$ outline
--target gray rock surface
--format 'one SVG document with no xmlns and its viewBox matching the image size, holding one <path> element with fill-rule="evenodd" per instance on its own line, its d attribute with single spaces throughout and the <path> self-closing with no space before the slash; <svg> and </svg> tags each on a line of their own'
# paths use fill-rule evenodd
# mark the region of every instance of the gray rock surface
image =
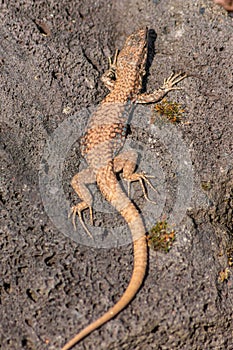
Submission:
<svg viewBox="0 0 233 350">
<path fill-rule="evenodd" d="M 55 225 L 61 217 L 49 216 L 44 203 L 44 194 L 39 183 L 41 166 L 45 172 L 47 164 L 42 163 L 46 143 L 53 138 L 56 131 L 71 116 L 81 116 L 80 111 L 97 105 L 107 93 L 99 78 L 107 67 L 107 57 L 120 47 L 131 32 L 145 25 L 156 32 L 155 53 L 148 78 L 147 91 L 157 87 L 173 71 L 185 71 L 190 77 L 181 83 L 183 90 L 171 93 L 167 99 L 183 104 L 185 111 L 185 123 L 173 126 L 175 140 L 180 136 L 191 162 L 193 171 L 190 186 L 193 180 L 192 198 L 176 229 L 176 242 L 168 254 L 150 251 L 148 272 L 143 286 L 134 300 L 122 313 L 81 342 L 75 349 L 179 350 L 233 350 L 233 271 L 230 265 L 233 254 L 232 218 L 233 198 L 233 161 L 232 157 L 233 87 L 233 17 L 211 1 L 138 1 L 134 0 L 106 1 L 35 1 L 25 0 L 20 2 L 6 1 L 1 4 L 1 91 L 1 216 L 1 269 L 0 348 L 5 350 L 22 349 L 58 349 L 80 329 L 99 316 L 120 297 L 130 279 L 133 262 L 131 244 L 96 249 L 95 245 L 70 239 Z M 153 152 L 164 175 L 164 185 L 167 192 L 163 214 L 168 215 L 177 197 L 178 184 L 175 163 L 166 140 L 158 135 L 159 124 L 152 126 L 146 118 L 141 122 L 137 117 L 131 128 L 130 141 L 144 145 L 145 150 Z M 70 206 L 78 200 L 70 185 L 70 181 L 81 165 L 78 137 L 65 155 L 60 170 L 64 199 Z M 124 224 L 116 213 L 107 208 L 103 213 L 96 209 L 94 233 L 97 227 L 116 228 Z M 134 200 L 140 206 L 140 188 L 135 184 Z M 228 267 L 230 271 L 228 279 L 221 282 L 219 276 Z M 86 121 L 80 117 L 80 134 Z M 59 160 L 63 155 L 58 146 Z M 50 185 L 49 190 L 57 190 Z"/>
</svg>

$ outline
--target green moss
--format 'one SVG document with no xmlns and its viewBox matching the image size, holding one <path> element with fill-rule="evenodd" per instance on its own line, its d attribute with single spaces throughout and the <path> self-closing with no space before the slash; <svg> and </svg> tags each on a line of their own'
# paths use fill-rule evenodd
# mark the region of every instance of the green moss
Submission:
<svg viewBox="0 0 233 350">
<path fill-rule="evenodd" d="M 201 184 L 201 186 L 204 191 L 208 191 L 212 188 L 212 184 L 211 181 L 202 181 Z"/>
<path fill-rule="evenodd" d="M 181 104 L 174 102 L 169 101 L 165 98 L 159 103 L 157 105 L 156 103 L 154 108 L 157 113 L 159 113 L 159 115 L 164 116 L 171 122 L 174 123 L 180 123 L 182 120 L 182 115 L 183 117 L 184 110 Z"/>
<path fill-rule="evenodd" d="M 228 281 L 230 273 L 230 269 L 229 268 L 225 268 L 225 269 L 219 272 L 219 282 L 224 283 L 222 282 Z"/>
<path fill-rule="evenodd" d="M 233 244 L 231 245 L 229 245 L 227 249 L 227 251 L 228 263 L 230 267 L 233 267 Z"/>
<path fill-rule="evenodd" d="M 170 230 L 168 225 L 166 221 L 161 221 L 156 223 L 156 225 L 151 228 L 147 237 L 149 247 L 156 251 L 162 251 L 168 253 L 171 248 L 175 239 L 175 232 L 174 230 Z"/>
</svg>

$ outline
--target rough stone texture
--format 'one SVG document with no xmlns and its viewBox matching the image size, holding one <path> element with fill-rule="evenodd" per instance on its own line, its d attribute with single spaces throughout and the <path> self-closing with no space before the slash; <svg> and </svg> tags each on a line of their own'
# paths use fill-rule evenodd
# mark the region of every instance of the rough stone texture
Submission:
<svg viewBox="0 0 233 350">
<path fill-rule="evenodd" d="M 46 140 L 68 116 L 80 109 L 98 104 L 107 92 L 99 79 L 107 65 L 107 59 L 132 31 L 145 25 L 155 30 L 157 37 L 155 43 L 156 52 L 148 79 L 148 90 L 159 86 L 172 70 L 187 72 L 191 76 L 182 83 L 184 90 L 169 94 L 169 99 L 182 103 L 186 110 L 186 122 L 177 127 L 190 151 L 194 172 L 194 189 L 192 201 L 185 217 L 176 229 L 177 239 L 173 249 L 167 254 L 151 252 L 147 277 L 143 287 L 134 300 L 120 315 L 81 342 L 76 349 L 141 349 L 186 350 L 206 349 L 231 350 L 233 346 L 233 270 L 228 264 L 233 253 L 232 236 L 232 202 L 233 166 L 232 154 L 233 78 L 232 74 L 233 20 L 223 9 L 208 0 L 184 1 L 75 1 L 5 1 L 1 9 L 1 160 L 1 199 L 2 203 L 1 248 L 1 272 L 0 289 L 1 293 L 0 326 L 2 349 L 57 349 L 86 324 L 100 315 L 122 294 L 130 278 L 133 260 L 131 246 L 111 249 L 96 249 L 78 244 L 59 232 L 44 210 L 39 187 L 38 172 Z M 77 144 L 70 152 L 64 172 L 63 182 L 66 195 L 71 202 L 77 200 L 68 183 L 78 168 L 80 155 Z M 130 138 L 142 141 L 150 149 L 147 134 L 154 130 L 144 121 L 145 134 L 132 127 Z M 96 213 L 96 226 L 114 220 Z M 230 271 L 228 280 L 219 282 L 219 273 L 229 267 Z M 166 164 L 160 152 L 161 165 L 166 172 Z M 163 148 L 157 145 L 157 153 Z"/>
</svg>

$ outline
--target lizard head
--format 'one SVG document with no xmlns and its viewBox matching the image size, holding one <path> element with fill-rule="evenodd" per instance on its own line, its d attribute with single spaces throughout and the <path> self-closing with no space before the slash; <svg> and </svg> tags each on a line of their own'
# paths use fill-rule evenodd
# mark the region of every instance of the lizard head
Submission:
<svg viewBox="0 0 233 350">
<path fill-rule="evenodd" d="M 117 69 L 116 76 L 124 76 L 125 78 L 130 80 L 131 78 L 134 80 L 135 88 L 141 89 L 141 80 L 145 72 L 145 67 L 147 58 L 148 46 L 148 28 L 146 27 L 132 34 L 127 38 L 125 43 L 117 58 Z"/>
</svg>

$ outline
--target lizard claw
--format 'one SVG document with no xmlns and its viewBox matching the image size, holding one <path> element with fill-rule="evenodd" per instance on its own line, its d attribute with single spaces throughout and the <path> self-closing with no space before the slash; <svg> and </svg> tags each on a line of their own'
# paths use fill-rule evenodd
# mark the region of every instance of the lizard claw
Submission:
<svg viewBox="0 0 233 350">
<path fill-rule="evenodd" d="M 138 181 L 139 181 L 140 184 L 142 188 L 145 199 L 150 202 L 156 204 L 156 202 L 149 199 L 146 189 L 144 181 L 145 182 L 146 182 L 152 190 L 157 192 L 157 191 L 150 181 L 149 179 L 151 178 L 155 178 L 154 176 L 148 175 L 144 172 L 140 172 L 142 173 L 135 173 L 130 176 L 131 177 L 126 179 L 128 182 L 128 195 L 130 198 L 130 186 L 131 182 Z"/>
<path fill-rule="evenodd" d="M 116 74 L 117 62 L 118 50 L 116 50 L 115 54 L 112 61 L 111 57 L 108 57 L 109 64 L 108 75 L 107 73 L 108 78 L 114 79 L 116 78 Z"/>
<path fill-rule="evenodd" d="M 175 85 L 188 76 L 187 75 L 187 74 L 180 72 L 178 73 L 172 73 L 168 78 L 164 80 L 164 83 L 161 89 L 166 91 L 167 92 L 171 91 L 172 90 L 180 90 L 183 88 L 179 87 L 174 87 L 174 85 Z"/>
<path fill-rule="evenodd" d="M 93 237 L 92 235 L 86 226 L 83 220 L 82 213 L 82 211 L 88 208 L 89 208 L 90 215 L 90 219 L 92 226 L 93 224 L 93 214 L 92 207 L 85 203 L 86 202 L 81 202 L 71 208 L 70 212 L 68 214 L 68 218 L 70 218 L 72 214 L 72 222 L 75 232 L 77 228 L 75 221 L 76 214 L 78 214 L 79 219 L 81 224 L 88 235 L 93 239 Z"/>
<path fill-rule="evenodd" d="M 111 57 L 108 57 L 109 65 L 109 69 L 102 75 L 101 79 L 102 81 L 105 85 L 110 91 L 114 88 L 115 83 L 117 76 L 116 78 L 117 62 L 118 50 L 116 50 L 113 60 L 112 61 Z"/>
<path fill-rule="evenodd" d="M 112 61 L 111 57 L 108 58 L 109 62 L 109 68 L 112 69 L 110 68 L 116 69 L 117 63 L 117 57 L 119 52 L 117 48 L 114 56 L 113 61 Z"/>
</svg>

